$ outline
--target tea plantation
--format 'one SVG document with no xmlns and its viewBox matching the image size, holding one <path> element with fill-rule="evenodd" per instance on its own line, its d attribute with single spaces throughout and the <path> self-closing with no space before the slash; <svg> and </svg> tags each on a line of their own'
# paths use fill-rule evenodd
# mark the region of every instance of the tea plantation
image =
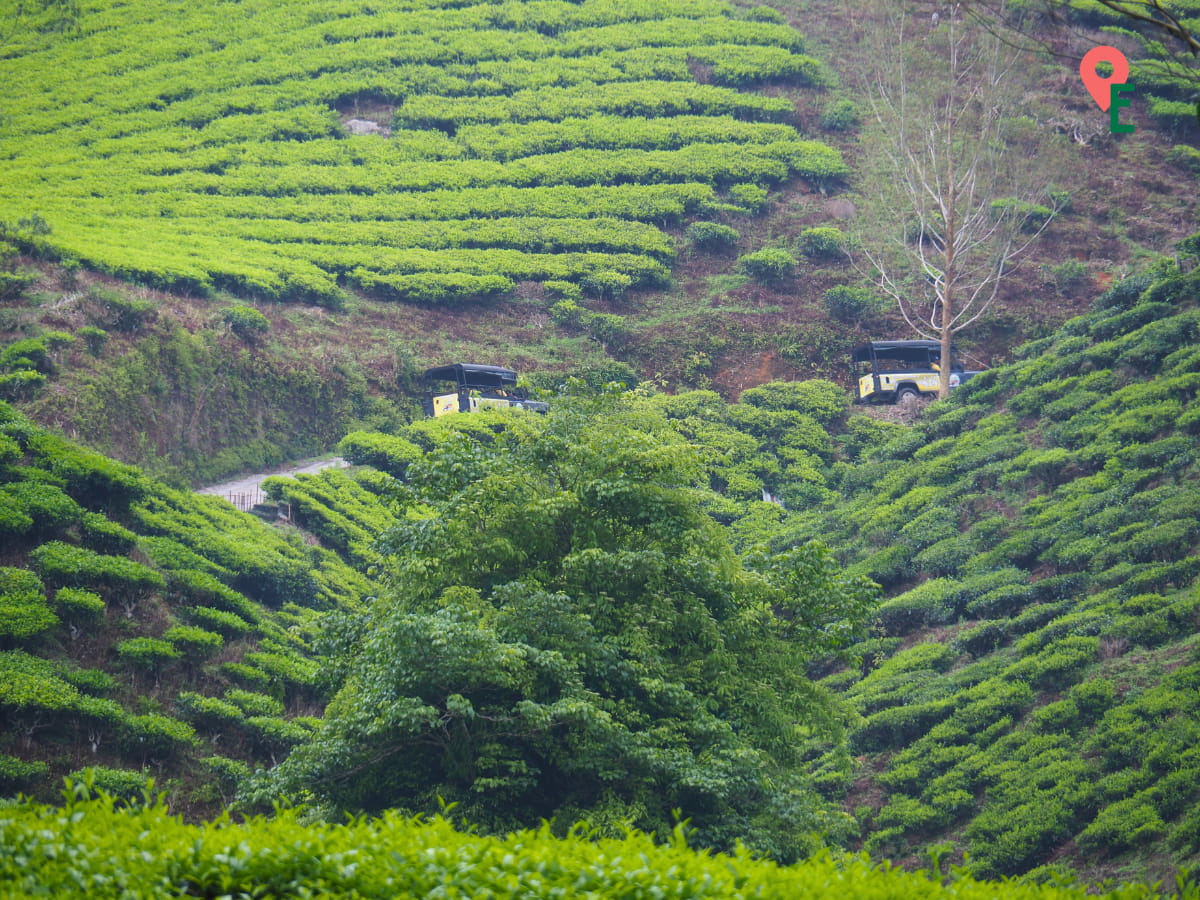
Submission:
<svg viewBox="0 0 1200 900">
<path fill-rule="evenodd" d="M 310 646 L 324 610 L 358 608 L 368 582 L 335 554 L 269 528 L 217 499 L 172 490 L 137 471 L 48 434 L 5 405 L 0 406 L 0 536 L 4 548 L 0 579 L 0 702 L 5 724 L 0 755 L 0 784 L 6 793 L 39 787 L 86 766 L 94 771 L 94 785 L 121 796 L 139 795 L 151 777 L 167 788 L 188 781 L 187 803 L 215 810 L 233 798 L 239 776 L 255 765 L 279 758 L 307 734 L 320 707 Z"/>
<path fill-rule="evenodd" d="M 142 283 L 196 293 L 227 289 L 246 296 L 339 305 L 348 286 L 387 299 L 441 302 L 507 293 L 519 282 L 551 282 L 569 293 L 583 288 L 604 296 L 631 286 L 665 283 L 675 251 L 660 226 L 703 211 L 734 208 L 745 191 L 799 176 L 827 185 L 849 172 L 838 151 L 797 134 L 791 100 L 753 91 L 765 82 L 817 87 L 832 82 L 828 68 L 804 52 L 804 39 L 771 9 L 745 9 L 723 0 L 460 3 L 456 0 L 407 0 L 378 7 L 335 0 L 242 4 L 207 2 L 186 5 L 140 0 L 133 4 L 83 2 L 76 31 L 15 42 L 0 58 L 0 202 L 8 235 L 28 248 Z"/>
<path fill-rule="evenodd" d="M 690 896 L 826 891 L 830 896 L 936 894 L 1075 896 L 1074 878 L 1166 884 L 1196 862 L 1200 660 L 1196 644 L 1200 523 L 1196 460 L 1200 301 L 1195 237 L 1180 246 L 1180 260 L 1116 284 L 1083 316 L 973 380 L 907 426 L 852 412 L 845 391 L 828 382 L 772 383 L 745 392 L 736 405 L 704 390 L 674 396 L 567 385 L 546 417 L 490 412 L 347 435 L 340 448 L 358 467 L 266 483 L 294 523 L 275 527 L 215 500 L 174 490 L 1 409 L 0 566 L 0 776 L 5 793 L 36 796 L 0 806 L 0 861 L 9 893 L 71 890 L 247 896 L 309 891 L 531 894 L 565 891 Z M 918 866 L 951 861 L 951 884 L 836 855 L 800 862 L 825 846 Z M 225 808 L 250 816 L 278 801 L 301 804 L 301 814 L 203 823 Z M 35 371 L 40 338 L 4 351 L 11 372 Z M 689 820 L 668 847 L 628 830 L 672 835 L 675 815 Z M 365 810 L 380 816 L 341 826 L 310 824 Z M 1117 896 L 1152 896 L 1158 888 L 1127 886 Z"/>
<path fill-rule="evenodd" d="M 1200 668 L 1197 640 L 1200 506 L 1196 452 L 1200 374 L 1200 276 L 1165 266 L 1159 274 L 1125 280 L 1100 297 L 1092 313 L 1069 322 L 1052 337 L 1024 347 L 1016 363 L 981 374 L 883 449 L 836 465 L 836 483 L 844 496 L 831 508 L 798 513 L 773 542 L 778 549 L 820 535 L 851 572 L 869 576 L 885 588 L 874 637 L 856 649 L 858 664 L 823 678 L 860 716 L 848 737 L 857 765 L 817 769 L 831 796 L 843 797 L 863 826 L 866 850 L 886 856 L 940 843 L 969 854 L 972 872 L 992 876 L 1081 865 L 1090 872 L 1161 871 L 1165 865 L 1194 863 L 1200 850 L 1197 690 Z M 1181 246 L 1194 255 L 1195 237 Z"/>
</svg>

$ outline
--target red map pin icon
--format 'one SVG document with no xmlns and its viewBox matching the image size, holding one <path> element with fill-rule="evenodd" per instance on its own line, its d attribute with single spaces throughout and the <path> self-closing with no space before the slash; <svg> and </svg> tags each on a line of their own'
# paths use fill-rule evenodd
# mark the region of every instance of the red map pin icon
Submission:
<svg viewBox="0 0 1200 900">
<path fill-rule="evenodd" d="M 1095 101 L 1102 110 L 1107 111 L 1111 103 L 1110 84 L 1124 84 L 1129 72 L 1129 62 L 1121 51 L 1112 46 L 1104 45 L 1092 48 L 1083 58 L 1080 67 L 1080 76 L 1085 86 Z M 1095 69 L 1100 62 L 1108 62 L 1112 67 L 1112 75 L 1105 77 L 1099 76 Z"/>
</svg>

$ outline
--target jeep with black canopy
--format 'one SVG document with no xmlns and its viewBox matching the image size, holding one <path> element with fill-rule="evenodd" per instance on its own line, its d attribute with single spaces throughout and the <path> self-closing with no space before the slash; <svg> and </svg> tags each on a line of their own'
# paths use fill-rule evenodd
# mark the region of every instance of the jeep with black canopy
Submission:
<svg viewBox="0 0 1200 900">
<path fill-rule="evenodd" d="M 851 356 L 851 371 L 856 385 L 855 402 L 899 402 L 923 396 L 936 397 L 940 382 L 940 343 L 933 340 L 889 340 L 885 341 L 872 341 L 855 348 Z M 965 370 L 952 349 L 950 388 L 956 387 L 978 372 Z"/>
<path fill-rule="evenodd" d="M 525 389 L 517 386 L 517 372 L 506 367 L 468 363 L 457 363 L 428 369 L 423 375 L 424 390 L 423 405 L 426 416 L 437 417 L 457 412 L 470 412 L 490 408 L 518 408 L 544 412 L 549 408 L 545 402 L 530 400 Z"/>
</svg>

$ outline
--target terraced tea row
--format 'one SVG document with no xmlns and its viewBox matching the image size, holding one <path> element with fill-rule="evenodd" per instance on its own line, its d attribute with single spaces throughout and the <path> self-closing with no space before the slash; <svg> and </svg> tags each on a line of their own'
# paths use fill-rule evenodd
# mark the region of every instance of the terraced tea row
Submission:
<svg viewBox="0 0 1200 900">
<path fill-rule="evenodd" d="M 522 280 L 657 284 L 666 281 L 673 247 L 660 227 L 687 214 L 734 208 L 721 194 L 734 184 L 771 185 L 799 175 L 827 185 L 848 172 L 838 152 L 795 132 L 791 99 L 738 90 L 768 80 L 804 85 L 825 85 L 832 77 L 776 12 L 745 10 L 725 2 L 403 4 L 386 12 L 328 0 L 248 7 L 202 2 L 182 12 L 155 0 L 141 0 L 127 7 L 85 6 L 76 36 L 40 39 L 0 60 L 7 89 L 0 103 L 0 224 L 27 249 L 68 258 L 132 279 L 198 292 L 225 288 L 253 296 L 337 304 L 350 286 L 395 299 L 438 300 L 506 292 Z M 392 229 L 300 227 L 301 222 L 375 222 L 414 221 Z M 503 221 L 452 225 L 449 220 L 482 217 Z M 346 128 L 353 115 L 375 124 Z"/>
</svg>

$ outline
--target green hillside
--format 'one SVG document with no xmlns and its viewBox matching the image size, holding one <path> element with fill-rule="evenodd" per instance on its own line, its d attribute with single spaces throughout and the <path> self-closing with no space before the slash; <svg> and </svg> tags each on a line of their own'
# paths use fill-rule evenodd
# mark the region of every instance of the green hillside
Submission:
<svg viewBox="0 0 1200 900">
<path fill-rule="evenodd" d="M 238 512 L 219 499 L 172 490 L 135 470 L 69 443 L 37 427 L 6 405 L 0 405 L 0 657 L 0 704 L 6 724 L 0 737 L 0 784 L 4 792 L 35 789 L 42 794 L 65 774 L 96 766 L 96 785 L 121 795 L 139 796 L 148 778 L 156 777 L 181 809 L 212 811 L 231 801 L 240 775 L 280 757 L 307 734 L 321 708 L 311 650 L 324 611 L 359 608 L 368 582 L 335 555 Z"/>
<path fill-rule="evenodd" d="M 797 513 L 774 542 L 779 548 L 820 535 L 848 568 L 880 582 L 890 597 L 878 609 L 877 637 L 857 648 L 858 664 L 824 678 L 863 718 L 849 738 L 860 765 L 828 782 L 862 823 L 866 849 L 891 856 L 942 843 L 970 855 L 972 871 L 988 875 L 1022 873 L 1042 865 L 1077 865 L 1089 874 L 1158 875 L 1173 865 L 1194 865 L 1200 850 L 1197 810 L 1197 713 L 1200 505 L 1196 451 L 1200 376 L 1200 278 L 1195 270 L 1125 281 L 1100 297 L 1093 312 L 1067 323 L 1055 336 L 1024 347 L 1017 363 L 982 374 L 881 451 L 839 464 L 836 483 L 842 496 L 832 509 Z M 1194 260 L 1194 238 L 1183 246 Z"/>
<path fill-rule="evenodd" d="M 551 816 L 560 836 L 576 820 L 601 837 L 638 825 L 665 836 L 678 809 L 698 846 L 729 850 L 740 840 L 789 862 L 826 843 L 917 866 L 940 854 L 976 877 L 1156 881 L 1196 863 L 1197 610 L 1198 524 L 1195 447 L 1200 281 L 1193 238 L 1175 265 L 1113 287 L 1083 316 L 929 408 L 911 428 L 851 411 L 845 394 L 830 382 L 769 383 L 729 405 L 713 392 L 595 394 L 579 383 L 555 398 L 551 415 L 474 414 L 349 435 L 340 447 L 360 468 L 267 483 L 301 527 L 273 528 L 210 499 L 177 492 L 51 435 L 10 410 L 4 413 L 5 612 L 3 773 L 7 790 L 29 789 L 48 801 L 65 772 L 134 798 L 155 775 L 174 808 L 196 816 L 234 801 L 246 812 L 286 798 L 321 816 L 394 808 L 433 815 L 447 803 L 477 829 L 501 834 Z M 0 822 L 18 836 L 54 810 L 7 806 Z M 76 836 L 80 849 L 125 826 L 117 822 Z M 239 878 L 224 856 L 206 878 Z"/>
<path fill-rule="evenodd" d="M 83 3 L 78 32 L 12 45 L 0 64 L 5 89 L 0 106 L 0 210 L 27 245 L 142 283 L 202 294 L 218 288 L 257 298 L 340 304 L 345 286 L 389 299 L 443 301 L 511 292 L 518 282 L 558 283 L 568 293 L 582 286 L 602 295 L 666 281 L 675 250 L 658 226 L 690 214 L 739 205 L 748 188 L 801 175 L 824 183 L 848 172 L 838 152 L 795 132 L 790 100 L 743 90 L 768 81 L 824 85 L 832 76 L 803 50 L 803 38 L 770 10 L 745 10 L 725 1 L 464 3 L 418 0 L 386 7 L 320 1 L 300 4 Z"/>
<path fill-rule="evenodd" d="M 1026 112 L 1004 130 L 1053 180 L 1056 216 L 958 347 L 991 366 L 938 403 L 854 408 L 844 382 L 846 350 L 865 338 L 907 335 L 858 251 L 874 220 L 877 131 L 860 88 L 888 3 L 748 6 L 737 0 L 399 0 L 395 1 L 19 3 L 34 19 L 78 12 L 73 28 L 0 27 L 0 897 L 76 893 L 100 896 L 1041 896 L 1200 897 L 1188 873 L 1200 865 L 1200 242 L 1196 230 L 1198 153 L 1190 72 L 1164 63 L 1092 0 L 1067 4 L 1084 33 L 1047 39 L 1125 41 L 1146 100 L 1125 110 L 1135 134 L 1089 133 L 1098 111 L 1057 57 L 1028 51 Z M 424 367 L 458 360 L 508 364 L 550 404 L 546 416 L 504 409 L 424 420 L 416 403 Z M 268 480 L 254 515 L 184 488 L 336 449 L 352 467 Z"/>
<path fill-rule="evenodd" d="M 0 295 L 0 341 L 22 341 L 61 331 L 81 339 L 51 347 L 34 376 L 0 365 L 0 394 L 35 419 L 176 484 L 208 483 L 230 473 L 328 451 L 348 429 L 399 425 L 422 368 L 458 359 L 505 363 L 551 389 L 571 373 L 591 381 L 651 379 L 671 391 L 713 387 L 727 398 L 774 378 L 844 377 L 846 351 L 862 339 L 907 333 L 899 314 L 842 252 L 871 229 L 872 178 L 856 174 L 877 141 L 860 85 L 866 33 L 882 28 L 875 3 L 816 10 L 783 0 L 772 9 L 727 3 L 535 3 L 363 6 L 200 3 L 185 9 L 135 4 L 82 3 L 77 31 L 19 34 L 0 50 Z M 1064 209 L 1005 283 L 989 316 L 959 336 L 961 348 L 991 365 L 1083 309 L 1101 289 L 1152 264 L 1193 227 L 1195 202 L 1191 122 L 1176 121 L 1167 132 L 1136 106 L 1137 135 L 1077 143 L 1060 133 L 1056 153 L 1038 160 L 1053 176 Z M 1041 57 L 1028 113 L 1047 134 L 1096 111 L 1060 62 Z"/>
</svg>

